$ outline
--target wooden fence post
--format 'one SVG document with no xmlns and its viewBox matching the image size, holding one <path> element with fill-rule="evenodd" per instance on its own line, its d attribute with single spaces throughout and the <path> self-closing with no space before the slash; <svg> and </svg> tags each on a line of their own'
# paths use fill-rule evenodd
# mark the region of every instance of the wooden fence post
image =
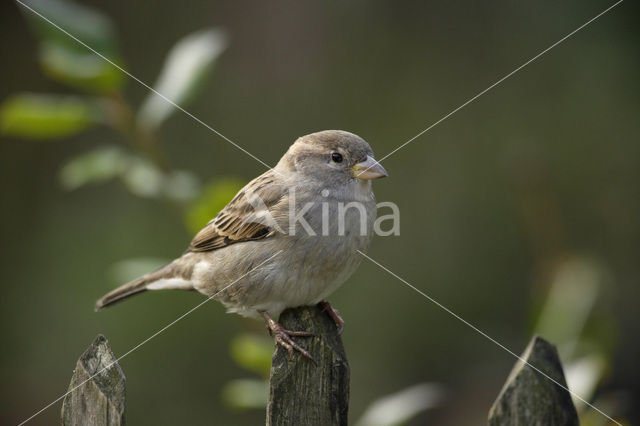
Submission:
<svg viewBox="0 0 640 426">
<path fill-rule="evenodd" d="M 125 425 L 125 377 L 112 352 L 106 338 L 100 334 L 82 355 L 77 362 L 69 387 L 70 393 L 65 396 L 62 406 L 62 425 L 118 426 Z"/>
<path fill-rule="evenodd" d="M 299 344 L 309 351 L 317 364 L 296 353 L 291 357 L 285 349 L 277 345 L 272 361 L 270 380 L 270 392 L 267 410 L 266 424 L 270 426 L 291 425 L 347 425 L 349 389 L 349 367 L 343 345 L 334 322 L 320 307 L 314 306 L 286 310 L 280 317 L 280 322 L 286 329 L 294 331 L 308 331 L 314 333 L 314 337 L 293 337 Z"/>
<path fill-rule="evenodd" d="M 575 426 L 579 424 L 578 417 L 569 392 L 531 368 L 520 359 L 514 367 L 489 413 L 488 424 L 492 426 L 520 425 L 569 426 Z M 538 336 L 534 336 L 521 357 L 529 363 L 567 388 L 562 366 L 556 348 L 551 344 Z"/>
</svg>

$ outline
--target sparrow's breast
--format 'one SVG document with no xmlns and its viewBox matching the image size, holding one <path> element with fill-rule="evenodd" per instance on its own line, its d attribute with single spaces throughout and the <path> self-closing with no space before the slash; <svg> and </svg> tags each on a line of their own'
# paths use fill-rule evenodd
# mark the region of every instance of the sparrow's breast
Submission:
<svg viewBox="0 0 640 426">
<path fill-rule="evenodd" d="M 292 226 L 281 226 L 286 232 L 276 234 L 263 240 L 238 243 L 208 255 L 205 268 L 201 268 L 196 288 L 207 295 L 220 290 L 224 285 L 235 281 L 234 285 L 215 296 L 232 311 L 248 316 L 256 316 L 257 311 L 264 310 L 276 316 L 285 308 L 315 304 L 324 300 L 345 282 L 356 269 L 362 259 L 357 250 L 365 251 L 370 244 L 376 212 L 375 200 L 370 192 L 358 200 L 353 197 L 324 197 L 319 200 L 298 199 L 296 208 L 290 214 L 289 221 L 294 222 Z M 261 267 L 254 270 L 255 266 L 275 253 L 279 253 Z"/>
</svg>

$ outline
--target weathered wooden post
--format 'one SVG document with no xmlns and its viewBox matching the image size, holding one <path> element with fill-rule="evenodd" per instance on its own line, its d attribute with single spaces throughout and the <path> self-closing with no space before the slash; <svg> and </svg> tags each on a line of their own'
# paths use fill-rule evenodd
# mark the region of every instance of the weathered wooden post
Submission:
<svg viewBox="0 0 640 426">
<path fill-rule="evenodd" d="M 286 329 L 294 331 L 308 331 L 313 333 L 314 337 L 296 337 L 297 342 L 308 350 L 314 359 L 316 364 L 296 353 L 292 358 L 284 347 L 277 346 L 272 360 L 270 379 L 270 392 L 267 410 L 266 424 L 270 426 L 291 425 L 347 425 L 349 389 L 349 367 L 344 348 L 335 323 L 326 312 L 317 306 L 285 310 L 280 317 L 280 322 Z"/>
<path fill-rule="evenodd" d="M 100 334 L 78 360 L 69 387 L 70 392 L 64 399 L 62 407 L 62 425 L 120 426 L 125 424 L 125 377 L 119 366 L 106 338 Z"/>
<path fill-rule="evenodd" d="M 488 422 L 490 426 L 524 425 L 541 426 L 575 426 L 579 424 L 576 410 L 571 399 L 570 393 L 527 365 L 520 359 L 514 367 L 500 393 L 490 410 Z M 534 336 L 521 357 L 529 363 L 565 387 L 567 387 L 561 363 L 556 348 L 551 344 L 538 336 Z"/>
</svg>

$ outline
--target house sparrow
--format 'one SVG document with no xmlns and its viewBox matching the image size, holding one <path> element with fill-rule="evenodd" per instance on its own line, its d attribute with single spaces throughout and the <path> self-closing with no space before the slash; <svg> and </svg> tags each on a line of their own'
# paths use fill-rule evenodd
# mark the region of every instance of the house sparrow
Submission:
<svg viewBox="0 0 640 426">
<path fill-rule="evenodd" d="M 332 293 L 354 272 L 361 260 L 358 250 L 365 251 L 370 242 L 376 213 L 376 203 L 371 188 L 371 180 L 387 176 L 383 167 L 373 159 L 373 153 L 368 143 L 357 135 L 345 131 L 329 130 L 300 137 L 288 150 L 275 167 L 248 183 L 194 238 L 184 254 L 166 266 L 143 276 L 108 293 L 96 303 L 97 310 L 144 291 L 171 289 L 196 290 L 223 303 L 230 311 L 248 317 L 263 318 L 276 341 L 291 353 L 294 349 L 311 358 L 307 351 L 294 342 L 291 336 L 309 336 L 305 331 L 287 331 L 274 319 L 286 308 L 322 303 L 342 332 L 344 321 L 325 299 Z"/>
</svg>

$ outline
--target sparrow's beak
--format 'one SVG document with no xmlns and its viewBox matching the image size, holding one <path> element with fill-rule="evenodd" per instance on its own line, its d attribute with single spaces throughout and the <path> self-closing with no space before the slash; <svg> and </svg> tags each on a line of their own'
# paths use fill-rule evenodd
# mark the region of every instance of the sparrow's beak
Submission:
<svg viewBox="0 0 640 426">
<path fill-rule="evenodd" d="M 359 179 L 366 180 L 371 180 L 389 176 L 386 171 L 375 159 L 368 155 L 365 160 L 354 165 L 351 169 L 354 177 Z"/>
</svg>

